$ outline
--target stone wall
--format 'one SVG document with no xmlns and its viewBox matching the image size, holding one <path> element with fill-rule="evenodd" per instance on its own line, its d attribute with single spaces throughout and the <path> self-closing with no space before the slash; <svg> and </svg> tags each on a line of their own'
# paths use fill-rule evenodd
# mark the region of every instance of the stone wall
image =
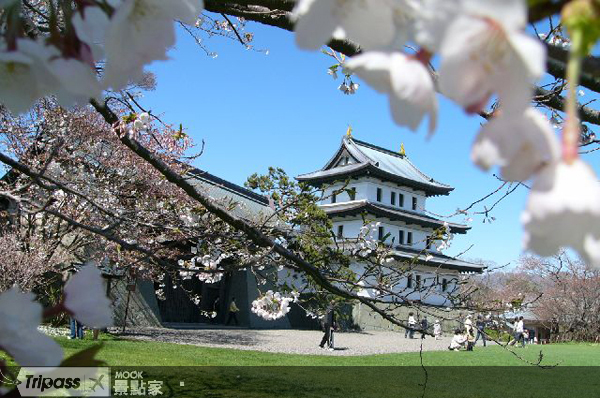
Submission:
<svg viewBox="0 0 600 398">
<path fill-rule="evenodd" d="M 420 319 L 426 316 L 429 324 L 429 331 L 432 332 L 433 328 L 433 324 L 436 319 L 440 320 L 444 334 L 448 335 L 452 334 L 455 328 L 463 326 L 457 319 L 463 320 L 467 313 L 466 311 L 450 310 L 439 307 L 429 307 L 425 308 L 426 313 L 420 308 L 418 308 L 408 306 L 395 309 L 392 312 L 397 319 L 406 321 L 408 318 L 408 313 L 413 311 L 415 318 Z M 366 306 L 361 303 L 352 306 L 352 318 L 354 323 L 359 329 L 364 330 L 397 331 L 404 332 L 404 328 L 393 324 L 386 320 Z"/>
<path fill-rule="evenodd" d="M 126 323 L 126 327 L 144 326 L 161 327 L 160 315 L 153 285 L 151 281 L 138 280 L 135 291 L 132 291 L 130 295 Z M 119 279 L 112 279 L 110 289 L 110 297 L 114 304 L 114 326 L 121 328 L 123 326 L 128 293 L 125 278 Z"/>
</svg>

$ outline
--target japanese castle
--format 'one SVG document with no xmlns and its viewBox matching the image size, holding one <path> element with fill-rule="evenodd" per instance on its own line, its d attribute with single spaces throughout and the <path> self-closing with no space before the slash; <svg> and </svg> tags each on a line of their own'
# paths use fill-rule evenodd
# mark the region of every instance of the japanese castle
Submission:
<svg viewBox="0 0 600 398">
<path fill-rule="evenodd" d="M 363 216 L 371 220 L 375 232 L 374 240 L 382 240 L 391 247 L 395 264 L 410 264 L 410 268 L 396 286 L 410 302 L 427 304 L 429 313 L 453 311 L 454 304 L 450 298 L 461 273 L 483 272 L 484 267 L 444 255 L 436 249 L 438 242 L 431 238 L 435 231 L 444 226 L 444 222 L 429 215 L 425 211 L 427 197 L 449 195 L 453 188 L 437 181 L 418 170 L 403 151 L 395 152 L 355 139 L 348 135 L 343 138 L 339 149 L 320 171 L 299 175 L 297 179 L 322 189 L 324 199 L 319 205 L 331 217 L 338 240 L 356 238 L 364 225 Z M 266 321 L 250 311 L 252 301 L 258 297 L 259 289 L 255 276 L 249 271 L 227 272 L 220 281 L 213 283 L 201 282 L 195 279 L 179 281 L 182 288 L 176 289 L 168 283 L 164 288 L 165 300 L 157 300 L 154 282 L 139 280 L 134 291 L 128 291 L 125 280 L 114 280 L 111 295 L 123 298 L 115 310 L 116 325 L 146 326 L 197 325 L 208 323 L 224 324 L 230 299 L 235 296 L 237 305 L 241 310 L 238 314 L 241 326 L 253 328 L 319 328 L 319 322 L 307 317 L 305 311 L 294 304 L 286 317 L 273 321 Z M 240 209 L 245 217 L 252 218 L 273 212 L 267 198 L 204 171 L 196 170 L 190 172 L 190 180 L 216 200 L 226 199 L 241 203 Z M 343 310 L 349 315 L 345 326 L 365 329 L 395 329 L 391 324 L 360 304 Z M 464 234 L 470 229 L 466 225 L 448 224 L 451 234 Z M 408 311 L 415 311 L 414 307 L 403 306 L 394 311 L 399 319 L 406 319 Z M 199 295 L 203 298 L 198 307 L 183 291 Z M 367 286 L 359 294 L 373 297 L 378 293 Z M 207 318 L 204 313 L 217 310 L 216 318 Z M 352 264 L 358 271 L 361 264 Z M 128 312 L 125 303 L 130 307 Z"/>
<path fill-rule="evenodd" d="M 364 219 L 368 219 L 375 232 L 374 238 L 391 246 L 395 263 L 411 264 L 403 279 L 393 289 L 400 291 L 409 301 L 447 308 L 454 306 L 449 297 L 456 288 L 460 273 L 482 272 L 484 267 L 444 255 L 436 249 L 440 242 L 433 239 L 437 230 L 444 227 L 444 222 L 426 213 L 426 202 L 429 197 L 449 194 L 454 188 L 435 180 L 422 172 L 410 161 L 403 148 L 398 153 L 353 138 L 347 134 L 342 140 L 340 147 L 321 170 L 298 176 L 298 180 L 323 189 L 323 199 L 320 206 L 332 220 L 337 240 L 356 239 L 364 225 Z M 463 225 L 448 223 L 451 234 L 464 234 L 471 228 Z M 361 294 L 373 297 L 374 289 L 365 289 Z"/>
</svg>

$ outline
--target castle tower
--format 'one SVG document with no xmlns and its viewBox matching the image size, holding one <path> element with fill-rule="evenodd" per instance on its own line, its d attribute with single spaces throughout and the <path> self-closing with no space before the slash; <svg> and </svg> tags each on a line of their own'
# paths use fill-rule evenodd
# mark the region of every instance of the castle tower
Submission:
<svg viewBox="0 0 600 398">
<path fill-rule="evenodd" d="M 440 241 L 434 241 L 435 231 L 444 226 L 444 221 L 431 216 L 426 211 L 426 200 L 433 196 L 447 196 L 454 188 L 437 181 L 420 171 L 409 159 L 402 148 L 398 153 L 356 139 L 349 135 L 345 135 L 338 150 L 321 170 L 298 176 L 297 180 L 322 188 L 325 198 L 320 205 L 333 222 L 333 232 L 338 239 L 352 239 L 357 237 L 363 227 L 365 215 L 372 223 L 375 234 L 374 238 L 391 245 L 396 263 L 411 263 L 410 270 L 396 288 L 407 292 L 407 300 L 445 308 L 453 305 L 449 298 L 455 290 L 460 273 L 480 273 L 485 267 L 445 255 L 436 249 Z M 471 228 L 464 225 L 449 223 L 451 234 L 464 234 Z M 372 296 L 377 293 L 366 289 L 361 294 Z"/>
</svg>

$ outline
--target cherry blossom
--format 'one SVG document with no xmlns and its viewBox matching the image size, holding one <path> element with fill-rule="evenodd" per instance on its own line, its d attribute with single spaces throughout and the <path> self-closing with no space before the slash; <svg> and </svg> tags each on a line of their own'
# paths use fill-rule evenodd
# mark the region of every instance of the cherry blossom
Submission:
<svg viewBox="0 0 600 398">
<path fill-rule="evenodd" d="M 523 113 L 515 114 L 500 112 L 499 116 L 495 117 L 483 126 L 473 146 L 471 155 L 473 162 L 485 170 L 495 165 L 500 166 L 503 179 L 510 181 L 524 181 L 528 179 L 544 165 L 559 159 L 560 153 L 560 146 L 551 126 L 543 114 L 533 108 L 528 108 Z"/>
<path fill-rule="evenodd" d="M 94 70 L 88 65 L 76 59 L 71 59 L 57 58 L 49 62 L 49 67 L 51 72 L 58 81 L 59 84 L 54 93 L 61 104 L 68 107 L 77 104 L 84 104 L 88 102 L 90 98 L 99 98 L 101 95 L 101 88 Z"/>
<path fill-rule="evenodd" d="M 45 93 L 37 83 L 37 78 L 32 59 L 18 52 L 0 52 L 0 98 L 3 104 L 13 113 L 17 114 L 28 110 L 36 99 Z"/>
<path fill-rule="evenodd" d="M 448 28 L 440 49 L 441 59 L 439 84 L 442 92 L 470 112 L 477 112 L 484 107 L 493 94 L 497 94 L 506 111 L 526 108 L 531 97 L 531 83 L 542 75 L 545 70 L 545 49 L 539 41 L 526 35 L 523 31 L 527 21 L 527 12 L 525 0 L 493 0 L 482 2 L 478 0 L 463 0 L 461 12 Z"/>
<path fill-rule="evenodd" d="M 100 88 L 95 73 L 90 66 L 75 59 L 63 59 L 55 47 L 45 45 L 39 41 L 20 38 L 17 42 L 18 51 L 0 52 L 0 99 L 13 113 L 18 114 L 28 110 L 37 99 L 53 93 L 61 104 L 68 107 L 78 103 L 86 103 L 89 99 L 100 96 Z"/>
<path fill-rule="evenodd" d="M 581 160 L 577 159 L 570 163 L 562 161 L 554 163 L 544 168 L 535 179 L 528 200 L 526 208 L 522 215 L 525 232 L 524 239 L 524 247 L 541 256 L 555 255 L 561 247 L 570 247 L 578 251 L 586 261 L 600 268 L 600 185 L 596 176 L 591 168 Z"/>
<path fill-rule="evenodd" d="M 261 318 L 268 320 L 274 320 L 284 317 L 290 310 L 289 304 L 296 301 L 298 296 L 295 292 L 292 297 L 283 296 L 281 293 L 270 290 L 263 295 L 253 301 L 251 311 Z"/>
<path fill-rule="evenodd" d="M 343 1 L 323 0 L 299 0 L 293 12 L 296 23 L 295 28 L 297 45 L 302 48 L 310 50 L 316 50 L 329 41 L 332 37 L 339 38 L 344 37 L 357 42 L 365 49 L 372 49 L 385 48 L 398 43 L 398 37 L 407 37 L 406 26 L 401 26 L 409 7 L 408 1 L 399 0 L 347 0 Z M 407 39 L 399 39 L 404 42 Z"/>
<path fill-rule="evenodd" d="M 26 39 L 17 40 L 18 51 L 0 51 L 0 101 L 15 114 L 27 111 L 37 99 L 50 93 L 57 88 L 57 81 L 48 68 L 47 64 L 51 56 L 57 55 L 57 52 L 37 41 Z"/>
<path fill-rule="evenodd" d="M 72 313 L 73 317 L 85 325 L 92 328 L 104 328 L 112 325 L 112 313 L 110 300 L 106 296 L 103 285 L 101 273 L 98 269 L 95 262 L 87 262 L 81 269 L 81 270 L 71 277 L 64 288 L 65 297 L 64 303 L 65 308 Z"/>
<path fill-rule="evenodd" d="M 139 119 L 144 125 L 148 125 L 150 121 L 150 115 L 146 112 L 144 112 L 139 115 Z"/>
<path fill-rule="evenodd" d="M 78 38 L 84 43 L 88 45 L 92 53 L 94 60 L 100 60 L 104 58 L 104 43 L 105 33 L 110 23 L 110 19 L 104 11 L 98 7 L 87 7 L 84 9 L 85 19 L 79 12 L 74 16 L 71 21 L 76 31 Z"/>
<path fill-rule="evenodd" d="M 177 19 L 184 23 L 194 24 L 203 6 L 202 0 L 125 0 L 116 10 L 112 16 L 105 37 L 105 49 L 107 61 L 104 79 L 106 85 L 115 89 L 122 88 L 130 81 L 139 79 L 142 75 L 144 65 L 156 60 L 167 60 L 166 50 L 175 44 L 175 32 L 173 19 Z"/>
<path fill-rule="evenodd" d="M 446 0 L 442 1 L 436 0 L 422 0 L 414 4 L 415 12 L 418 18 L 415 18 L 414 26 L 415 34 L 415 41 L 431 52 L 438 52 L 445 36 L 448 28 L 451 23 L 458 14 L 460 10 L 460 0 Z"/>
<path fill-rule="evenodd" d="M 18 364 L 22 366 L 56 366 L 60 364 L 63 356 L 62 348 L 50 337 L 40 332 L 38 326 L 42 319 L 42 306 L 34 301 L 35 297 L 32 293 L 22 293 L 18 288 L 14 287 L 0 295 L 0 331 L 0 347 L 10 353 Z"/>
<path fill-rule="evenodd" d="M 432 79 L 426 67 L 418 59 L 396 52 L 366 52 L 350 59 L 346 62 L 346 66 L 365 81 L 377 91 L 388 94 L 391 112 L 394 120 L 398 125 L 406 126 L 415 131 L 425 116 L 429 116 L 429 134 L 435 130 L 437 117 L 437 103 Z"/>
</svg>

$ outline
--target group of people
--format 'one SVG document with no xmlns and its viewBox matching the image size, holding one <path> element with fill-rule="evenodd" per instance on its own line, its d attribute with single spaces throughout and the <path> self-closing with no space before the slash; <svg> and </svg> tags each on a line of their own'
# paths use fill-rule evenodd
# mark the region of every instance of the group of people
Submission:
<svg viewBox="0 0 600 398">
<path fill-rule="evenodd" d="M 426 316 L 419 320 L 416 319 L 413 312 L 409 312 L 407 322 L 408 328 L 405 328 L 405 338 L 415 339 L 414 335 L 416 331 L 419 331 L 421 335 L 420 337 L 424 340 L 428 330 L 429 326 L 429 322 Z M 442 335 L 442 328 L 439 320 L 435 319 L 433 326 L 433 330 L 434 338 L 437 340 L 441 339 Z"/>
<path fill-rule="evenodd" d="M 468 314 L 463 322 L 464 328 L 455 328 L 454 335 L 448 348 L 450 351 L 458 351 L 464 348 L 468 351 L 472 351 L 478 340 L 481 338 L 483 346 L 487 346 L 486 331 L 485 333 L 486 323 L 484 317 L 479 314 L 474 324 L 472 315 Z"/>
<path fill-rule="evenodd" d="M 512 323 L 507 323 L 512 330 L 512 338 L 508 344 L 513 345 L 520 343 L 522 348 L 527 343 L 531 343 L 535 342 L 535 330 L 531 329 L 531 330 L 524 327 L 524 320 L 523 316 L 515 317 Z"/>
<path fill-rule="evenodd" d="M 70 334 L 69 339 L 84 339 L 85 334 L 84 329 L 84 325 L 76 319 L 71 317 L 70 322 Z M 99 333 L 99 329 L 92 329 L 93 340 L 98 340 Z"/>
</svg>

